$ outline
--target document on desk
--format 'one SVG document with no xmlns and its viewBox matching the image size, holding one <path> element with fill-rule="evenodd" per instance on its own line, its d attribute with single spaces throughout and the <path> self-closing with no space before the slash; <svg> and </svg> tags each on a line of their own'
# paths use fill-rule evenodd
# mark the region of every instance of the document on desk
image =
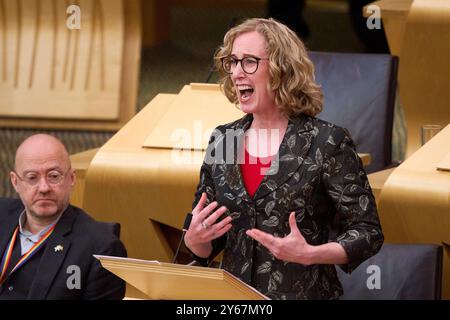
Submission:
<svg viewBox="0 0 450 320">
<path fill-rule="evenodd" d="M 155 265 L 161 265 L 161 263 L 159 261 L 155 260 L 146 260 L 131 258 L 119 257 L 111 256 L 97 255 L 93 255 L 96 259 L 101 260 L 108 261 L 127 262 L 134 262 L 142 264 Z"/>
</svg>

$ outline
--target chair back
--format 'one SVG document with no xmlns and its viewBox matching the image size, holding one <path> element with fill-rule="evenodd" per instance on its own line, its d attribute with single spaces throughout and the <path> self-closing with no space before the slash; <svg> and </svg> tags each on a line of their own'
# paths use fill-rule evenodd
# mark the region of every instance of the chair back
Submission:
<svg viewBox="0 0 450 320">
<path fill-rule="evenodd" d="M 316 82 L 321 85 L 324 95 L 324 109 L 318 116 L 319 118 L 348 129 L 359 153 L 371 153 L 371 163 L 366 169 L 368 173 L 380 170 L 390 165 L 392 160 L 392 133 L 397 80 L 398 58 L 390 55 L 382 54 L 359 54 L 339 53 L 309 52 L 309 55 L 315 66 Z"/>
<path fill-rule="evenodd" d="M 443 250 L 442 246 L 431 244 L 384 244 L 378 253 L 364 262 L 350 274 L 346 274 L 339 268 L 337 268 L 338 276 L 343 286 L 344 294 L 340 299 L 347 300 L 408 300 L 412 299 L 429 300 L 434 300 L 441 299 L 442 268 Z"/>
</svg>

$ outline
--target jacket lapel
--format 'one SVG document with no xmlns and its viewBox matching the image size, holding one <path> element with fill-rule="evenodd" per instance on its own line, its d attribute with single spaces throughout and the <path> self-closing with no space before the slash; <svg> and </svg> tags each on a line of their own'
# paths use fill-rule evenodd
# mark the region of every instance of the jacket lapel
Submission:
<svg viewBox="0 0 450 320">
<path fill-rule="evenodd" d="M 312 139 L 315 133 L 313 123 L 310 117 L 304 116 L 299 116 L 289 121 L 287 129 L 277 155 L 272 160 L 271 166 L 252 199 L 256 200 L 264 197 L 268 194 L 279 188 L 282 184 L 293 176 L 297 171 L 299 167 L 303 162 L 309 151 L 311 146 Z"/>
<path fill-rule="evenodd" d="M 23 210 L 23 206 L 20 207 L 15 207 L 11 209 L 4 215 L 8 219 L 0 219 L 0 224 L 5 227 L 1 227 L 6 231 L 1 233 L 0 234 L 0 263 L 7 245 L 11 239 L 13 233 L 19 222 L 19 216 Z"/>
<path fill-rule="evenodd" d="M 76 214 L 70 204 L 58 222 L 46 245 L 37 271 L 37 275 L 31 287 L 28 295 L 28 299 L 39 300 L 46 299 L 49 289 L 61 266 L 71 245 L 71 241 L 64 236 L 71 232 L 73 224 L 76 218 Z"/>
<path fill-rule="evenodd" d="M 0 222 L 6 224 L 7 222 L 7 226 L 5 228 L 5 232 L 1 234 L 0 243 L 0 263 L 6 248 L 6 247 L 11 239 L 12 236 L 14 231 L 18 224 L 18 217 L 16 221 Z"/>
<path fill-rule="evenodd" d="M 231 128 L 235 130 L 229 137 L 226 133 L 224 141 L 227 144 L 224 148 L 226 165 L 223 173 L 225 182 L 226 180 L 231 191 L 235 193 L 237 197 L 247 202 L 252 202 L 251 198 L 248 194 L 243 182 L 240 165 L 243 160 L 243 151 L 244 133 L 251 125 L 253 118 L 252 114 L 247 114 L 237 123 L 235 128 Z M 233 160 L 228 162 L 229 156 L 228 152 L 233 148 Z"/>
<path fill-rule="evenodd" d="M 289 120 L 288 126 L 284 137 L 277 154 L 272 161 L 270 168 L 254 195 L 253 199 L 249 196 L 245 188 L 240 168 L 241 159 L 237 158 L 241 153 L 237 151 L 242 148 L 243 134 L 250 126 L 253 119 L 253 115 L 249 114 L 241 119 L 237 124 L 235 129 L 242 133 L 236 136 L 237 143 L 232 164 L 226 165 L 224 173 L 226 179 L 228 175 L 240 178 L 231 190 L 239 197 L 246 202 L 251 202 L 264 197 L 278 188 L 294 174 L 303 162 L 310 149 L 312 140 L 315 134 L 314 126 L 310 117 L 302 115 Z"/>
</svg>

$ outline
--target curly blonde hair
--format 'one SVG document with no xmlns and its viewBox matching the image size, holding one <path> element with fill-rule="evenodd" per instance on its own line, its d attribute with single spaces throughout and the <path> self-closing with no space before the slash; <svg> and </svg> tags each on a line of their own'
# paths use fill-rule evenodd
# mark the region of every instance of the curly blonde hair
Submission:
<svg viewBox="0 0 450 320">
<path fill-rule="evenodd" d="M 315 84 L 314 67 L 307 54 L 305 46 L 293 31 L 283 24 L 273 19 L 251 18 L 230 29 L 224 37 L 223 45 L 216 52 L 214 58 L 215 66 L 221 77 L 219 82 L 224 93 L 231 103 L 238 104 L 238 98 L 231 77 L 223 70 L 221 59 L 231 54 L 234 41 L 238 35 L 253 31 L 259 32 L 266 40 L 267 45 L 266 49 L 269 56 L 269 70 L 271 81 L 268 85 L 270 90 L 275 91 L 275 102 L 279 107 L 281 113 L 290 118 L 302 113 L 313 117 L 322 111 L 323 103 L 323 94 L 319 85 Z"/>
</svg>

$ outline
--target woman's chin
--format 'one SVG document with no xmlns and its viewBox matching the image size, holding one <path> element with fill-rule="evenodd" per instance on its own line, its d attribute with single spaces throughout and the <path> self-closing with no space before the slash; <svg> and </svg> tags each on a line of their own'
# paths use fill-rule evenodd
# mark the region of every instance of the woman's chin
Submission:
<svg viewBox="0 0 450 320">
<path fill-rule="evenodd" d="M 245 113 L 247 114 L 251 114 L 255 113 L 255 112 L 257 108 L 252 104 L 244 103 L 240 103 L 240 110 Z"/>
</svg>

